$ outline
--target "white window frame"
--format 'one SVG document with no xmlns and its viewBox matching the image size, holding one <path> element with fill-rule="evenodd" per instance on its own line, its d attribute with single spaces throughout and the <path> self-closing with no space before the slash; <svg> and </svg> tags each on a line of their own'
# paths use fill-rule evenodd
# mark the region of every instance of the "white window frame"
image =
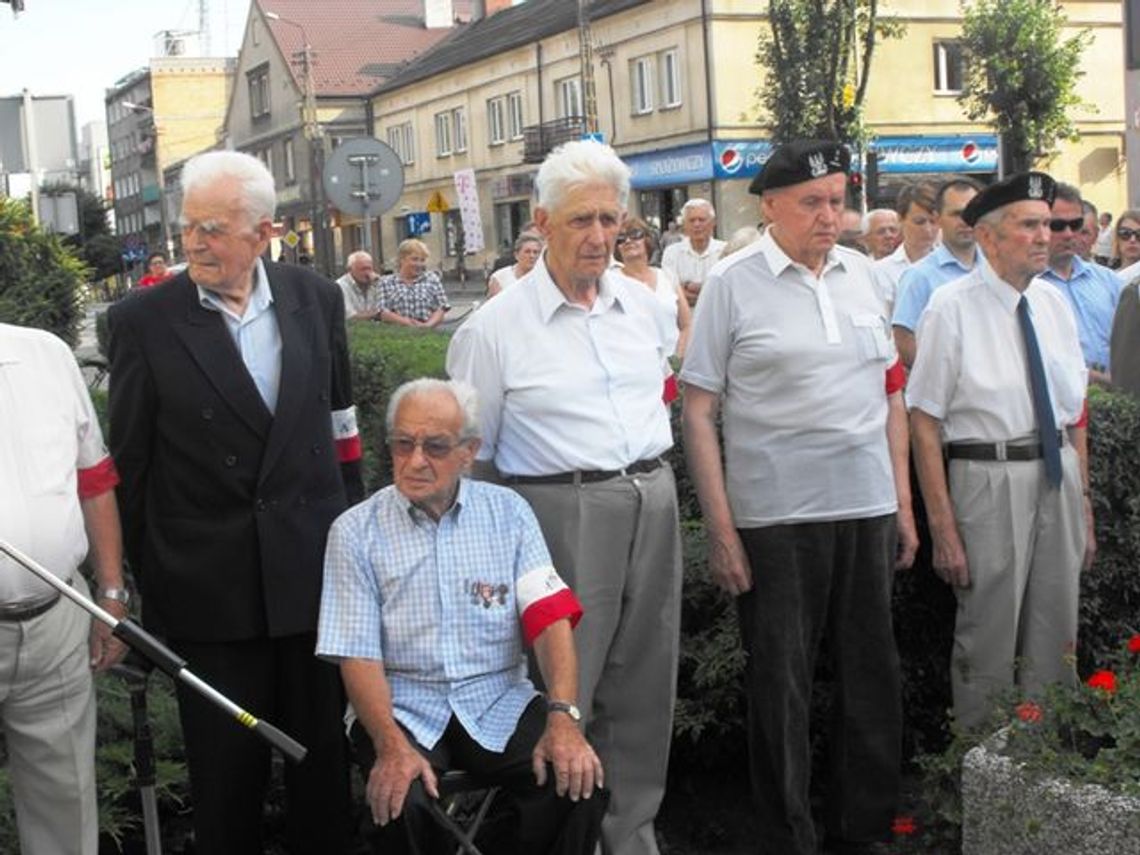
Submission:
<svg viewBox="0 0 1140 855">
<path fill-rule="evenodd" d="M 960 84 L 956 89 L 949 86 L 952 66 L 950 52 L 947 47 L 954 46 L 958 49 L 959 64 L 958 75 L 960 83 L 965 76 L 964 59 L 962 52 L 962 43 L 955 39 L 938 39 L 933 42 L 934 92 L 938 94 L 959 94 L 962 90 Z"/>
<path fill-rule="evenodd" d="M 269 82 L 269 67 L 267 63 L 250 71 L 247 77 L 247 81 L 250 104 L 250 114 L 252 119 L 258 119 L 268 116 L 270 112 L 269 97 L 270 93 Z"/>
<path fill-rule="evenodd" d="M 434 119 L 437 157 L 449 156 L 452 152 L 451 127 L 451 114 L 449 110 L 444 112 L 436 113 Z"/>
<path fill-rule="evenodd" d="M 410 165 L 415 163 L 416 155 L 416 144 L 414 129 L 410 121 L 402 124 L 403 134 L 403 144 L 404 148 L 403 155 L 405 164 Z"/>
<path fill-rule="evenodd" d="M 295 145 L 294 139 L 291 135 L 283 141 L 283 158 L 284 178 L 285 184 L 292 184 L 296 183 Z"/>
<path fill-rule="evenodd" d="M 506 141 L 505 120 L 505 97 L 501 96 L 487 100 L 488 129 L 488 145 L 492 146 L 501 145 Z"/>
<path fill-rule="evenodd" d="M 507 94 L 507 116 L 508 120 L 507 131 L 509 139 L 514 140 L 522 138 L 524 134 L 524 118 L 522 93 L 518 91 Z"/>
<path fill-rule="evenodd" d="M 453 153 L 459 153 L 466 152 L 468 147 L 467 132 L 466 110 L 463 106 L 454 108 L 451 112 L 452 119 Z"/>
<path fill-rule="evenodd" d="M 644 115 L 652 113 L 654 108 L 654 61 L 652 56 L 641 56 L 630 61 L 630 80 L 629 85 L 631 101 L 631 110 L 634 115 Z"/>
<path fill-rule="evenodd" d="M 581 83 L 580 77 L 576 75 L 556 81 L 559 111 L 559 118 L 564 118 L 582 117 L 584 114 Z"/>
<path fill-rule="evenodd" d="M 667 109 L 679 107 L 683 102 L 681 86 L 681 74 L 679 52 L 675 47 L 661 52 L 658 57 L 658 64 L 660 83 L 660 104 L 659 109 Z"/>
</svg>

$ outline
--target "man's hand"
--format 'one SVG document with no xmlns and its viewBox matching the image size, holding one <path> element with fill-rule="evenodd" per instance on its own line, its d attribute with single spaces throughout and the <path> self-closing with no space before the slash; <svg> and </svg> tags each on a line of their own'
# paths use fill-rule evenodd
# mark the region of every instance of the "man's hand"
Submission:
<svg viewBox="0 0 1140 855">
<path fill-rule="evenodd" d="M 432 798 L 438 798 L 437 778 L 428 761 L 401 734 L 398 738 L 392 739 L 378 755 L 369 774 L 366 790 L 366 795 L 374 823 L 382 826 L 399 817 L 412 782 L 417 778 L 421 778 L 425 789 Z"/>
<path fill-rule="evenodd" d="M 900 508 L 897 517 L 897 541 L 895 569 L 900 570 L 909 569 L 913 564 L 919 544 L 916 526 L 913 514 L 910 510 Z"/>
<path fill-rule="evenodd" d="M 128 646 L 112 634 L 111 628 L 101 621 L 93 618 L 89 635 L 89 665 L 95 672 L 102 672 L 108 670 L 122 660 L 128 651 Z M 117 619 L 124 619 L 127 615 L 127 606 L 121 602 L 110 600 L 102 600 L 99 605 Z"/>
<path fill-rule="evenodd" d="M 569 716 L 557 712 L 548 714 L 546 729 L 534 749 L 532 759 L 537 786 L 544 786 L 546 779 L 546 764 L 550 763 L 554 769 L 556 793 L 560 796 L 567 796 L 575 802 L 582 798 L 590 798 L 595 787 L 604 787 L 604 774 L 599 758 Z"/>
<path fill-rule="evenodd" d="M 1082 570 L 1086 571 L 1091 568 L 1095 560 L 1097 550 L 1094 515 L 1091 495 L 1086 493 L 1083 497 L 1084 512 L 1086 527 L 1086 543 Z"/>
<path fill-rule="evenodd" d="M 955 587 L 966 588 L 970 583 L 969 571 L 965 549 L 956 527 L 950 527 L 947 531 L 932 530 L 933 548 L 933 557 L 932 562 L 935 573 L 944 581 Z"/>
<path fill-rule="evenodd" d="M 738 532 L 732 531 L 722 535 L 714 535 L 710 533 L 708 539 L 708 557 L 710 573 L 715 584 L 733 596 L 737 596 L 752 589 L 751 569 Z"/>
<path fill-rule="evenodd" d="M 690 306 L 694 306 L 698 298 L 701 288 L 701 283 L 693 281 L 684 281 L 682 286 L 685 296 Z"/>
</svg>

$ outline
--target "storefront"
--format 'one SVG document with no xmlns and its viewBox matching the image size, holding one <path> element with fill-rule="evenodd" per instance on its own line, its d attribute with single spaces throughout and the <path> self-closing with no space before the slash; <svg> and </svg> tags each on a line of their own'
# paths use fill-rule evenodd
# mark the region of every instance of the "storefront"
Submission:
<svg viewBox="0 0 1140 855">
<path fill-rule="evenodd" d="M 656 229 L 661 230 L 672 220 L 678 216 L 685 201 L 693 197 L 710 198 L 713 173 L 712 155 L 708 143 L 699 143 L 658 151 L 623 156 L 623 160 L 631 169 L 631 184 L 633 192 L 630 209 Z"/>
</svg>

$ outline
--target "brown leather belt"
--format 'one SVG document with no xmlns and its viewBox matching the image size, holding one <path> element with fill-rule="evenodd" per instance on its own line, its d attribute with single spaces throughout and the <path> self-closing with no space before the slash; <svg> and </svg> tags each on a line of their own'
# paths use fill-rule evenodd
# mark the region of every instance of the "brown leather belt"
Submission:
<svg viewBox="0 0 1140 855">
<path fill-rule="evenodd" d="M 661 458 L 657 457 L 638 461 L 620 470 L 583 470 L 535 476 L 514 475 L 503 478 L 507 484 L 576 484 L 601 482 L 624 476 L 648 473 L 656 470 L 664 464 Z"/>
</svg>

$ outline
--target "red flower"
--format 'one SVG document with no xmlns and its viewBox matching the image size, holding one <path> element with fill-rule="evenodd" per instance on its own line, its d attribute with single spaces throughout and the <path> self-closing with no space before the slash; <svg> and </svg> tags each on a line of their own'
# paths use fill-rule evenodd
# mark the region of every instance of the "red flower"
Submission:
<svg viewBox="0 0 1140 855">
<path fill-rule="evenodd" d="M 1136 654 L 1140 654 L 1140 634 L 1134 634 L 1129 640 L 1127 644 L 1127 648 L 1130 653 Z"/>
<path fill-rule="evenodd" d="M 917 832 L 917 825 L 914 819 L 909 816 L 896 816 L 893 821 L 892 826 L 892 830 L 893 834 L 901 836 L 911 835 Z"/>
<path fill-rule="evenodd" d="M 1112 671 L 1104 670 L 1099 670 L 1090 676 L 1086 684 L 1091 688 L 1100 690 L 1109 695 L 1114 694 L 1116 690 L 1116 676 Z"/>
<path fill-rule="evenodd" d="M 1017 717 L 1023 722 L 1031 724 L 1039 722 L 1043 719 L 1043 714 L 1040 706 L 1032 701 L 1025 701 L 1017 706 L 1015 710 Z"/>
</svg>

